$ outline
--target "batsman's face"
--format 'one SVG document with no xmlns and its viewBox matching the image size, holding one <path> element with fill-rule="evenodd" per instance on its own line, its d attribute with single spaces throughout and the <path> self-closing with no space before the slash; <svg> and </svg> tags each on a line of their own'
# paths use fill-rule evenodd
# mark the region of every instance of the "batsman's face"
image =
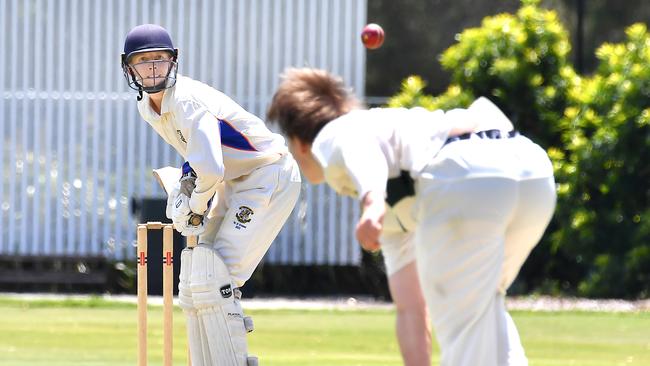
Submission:
<svg viewBox="0 0 650 366">
<path fill-rule="evenodd" d="M 289 150 L 298 164 L 302 173 L 311 184 L 319 184 L 324 182 L 324 173 L 322 167 L 315 158 L 311 151 L 311 145 L 300 140 L 296 137 L 291 137 L 288 142 Z"/>
<path fill-rule="evenodd" d="M 136 76 L 137 81 L 144 87 L 152 87 L 164 82 L 172 66 L 172 61 L 171 56 L 168 52 L 162 51 L 153 51 L 134 55 L 129 62 L 129 66 Z"/>
</svg>

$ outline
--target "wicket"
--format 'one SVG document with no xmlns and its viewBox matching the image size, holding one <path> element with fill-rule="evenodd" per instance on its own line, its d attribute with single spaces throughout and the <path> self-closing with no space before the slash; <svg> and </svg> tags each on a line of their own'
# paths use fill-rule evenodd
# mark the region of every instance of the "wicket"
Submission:
<svg viewBox="0 0 650 366">
<path fill-rule="evenodd" d="M 138 321 L 137 325 L 138 339 L 138 366 L 147 366 L 147 306 L 148 290 L 147 283 L 148 245 L 147 238 L 148 230 L 163 229 L 163 256 L 162 260 L 163 270 L 163 366 L 172 366 L 173 344 L 173 233 L 173 225 L 159 222 L 149 222 L 145 224 L 139 224 L 137 228 L 137 299 Z M 197 237 L 187 237 L 188 248 L 196 245 Z"/>
</svg>

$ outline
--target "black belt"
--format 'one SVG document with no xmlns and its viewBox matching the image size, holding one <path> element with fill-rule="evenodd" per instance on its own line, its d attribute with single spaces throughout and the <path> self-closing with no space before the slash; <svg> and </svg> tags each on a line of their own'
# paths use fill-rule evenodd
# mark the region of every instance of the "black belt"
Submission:
<svg viewBox="0 0 650 366">
<path fill-rule="evenodd" d="M 519 132 L 515 130 L 510 131 L 506 133 L 502 133 L 502 131 L 497 129 L 491 129 L 493 130 L 488 130 L 476 132 L 472 132 L 463 134 L 457 136 L 449 137 L 445 142 L 443 146 L 456 141 L 470 139 L 473 135 L 479 138 L 494 139 L 501 139 L 512 138 L 518 136 Z"/>
<path fill-rule="evenodd" d="M 414 183 L 413 179 L 408 171 L 403 170 L 400 172 L 400 176 L 393 178 L 387 179 L 386 202 L 388 205 L 392 207 L 402 199 L 406 197 L 413 196 L 415 195 Z"/>
</svg>

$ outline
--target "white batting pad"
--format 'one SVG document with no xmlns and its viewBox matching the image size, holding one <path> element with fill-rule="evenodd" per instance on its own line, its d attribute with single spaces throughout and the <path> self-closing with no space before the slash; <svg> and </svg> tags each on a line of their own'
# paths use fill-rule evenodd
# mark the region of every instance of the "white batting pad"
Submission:
<svg viewBox="0 0 650 366">
<path fill-rule="evenodd" d="M 190 286 L 190 277 L 192 265 L 192 258 L 193 250 L 189 248 L 185 248 L 181 253 L 181 263 L 179 279 L 179 305 L 182 309 L 187 310 L 195 310 L 192 299 L 192 294 Z"/>
<path fill-rule="evenodd" d="M 202 345 L 200 323 L 192 299 L 192 294 L 190 286 L 190 278 L 192 263 L 192 259 L 193 249 L 185 248 L 181 254 L 181 266 L 179 280 L 179 305 L 183 310 L 186 317 L 186 325 L 191 358 L 193 366 L 206 366 L 203 362 L 204 357 L 204 346 Z"/>
<path fill-rule="evenodd" d="M 227 268 L 223 261 L 213 249 L 199 245 L 193 250 L 192 259 L 192 271 L 190 278 L 193 305 L 197 310 L 197 315 L 200 326 L 202 342 L 207 348 L 203 354 L 204 365 L 233 366 L 249 366 L 246 336 L 247 330 L 241 306 L 233 288 L 232 281 Z M 256 359 L 251 358 L 251 364 L 255 365 Z M 248 321 L 248 325 L 252 326 L 252 321 Z"/>
</svg>

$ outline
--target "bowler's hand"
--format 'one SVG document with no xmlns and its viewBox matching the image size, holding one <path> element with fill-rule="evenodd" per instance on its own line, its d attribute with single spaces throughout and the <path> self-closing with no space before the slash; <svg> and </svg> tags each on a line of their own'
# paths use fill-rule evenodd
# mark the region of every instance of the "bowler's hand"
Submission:
<svg viewBox="0 0 650 366">
<path fill-rule="evenodd" d="M 379 239 L 383 226 L 383 220 L 385 212 L 385 206 L 383 193 L 370 191 L 363 198 L 362 203 L 363 213 L 356 226 L 356 237 L 363 249 L 373 252 L 380 249 Z"/>
</svg>

